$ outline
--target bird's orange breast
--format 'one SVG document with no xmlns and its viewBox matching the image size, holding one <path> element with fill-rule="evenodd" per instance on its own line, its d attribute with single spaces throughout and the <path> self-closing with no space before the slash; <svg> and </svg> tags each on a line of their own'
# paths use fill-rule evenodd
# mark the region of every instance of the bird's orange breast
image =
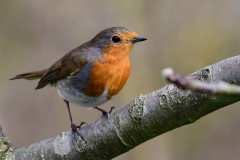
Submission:
<svg viewBox="0 0 240 160">
<path fill-rule="evenodd" d="M 90 96 L 100 96 L 106 89 L 109 97 L 107 98 L 111 98 L 114 94 L 115 95 L 122 89 L 126 82 L 129 76 L 130 72 L 130 64 L 128 55 L 123 55 L 119 57 L 115 56 L 111 56 L 113 55 L 111 54 L 107 55 L 103 55 L 103 61 L 94 61 L 91 70 L 88 80 L 88 84 L 87 85 L 83 90 L 84 93 Z"/>
</svg>

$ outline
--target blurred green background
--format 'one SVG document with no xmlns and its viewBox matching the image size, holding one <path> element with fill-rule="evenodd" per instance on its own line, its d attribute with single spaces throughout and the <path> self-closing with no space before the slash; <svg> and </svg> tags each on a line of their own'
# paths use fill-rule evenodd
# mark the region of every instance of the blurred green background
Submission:
<svg viewBox="0 0 240 160">
<path fill-rule="evenodd" d="M 96 0 L 72 0 L 64 1 L 54 0 L 50 1 L 24 0 L 19 1 L 9 0 L 0 0 L 0 123 L 13 144 L 19 147 L 38 141 L 49 138 L 69 129 L 69 119 L 65 105 L 54 88 L 48 87 L 41 90 L 34 91 L 37 81 L 9 81 L 8 79 L 19 73 L 47 68 L 70 50 L 89 40 L 103 29 L 114 26 L 125 26 L 131 28 L 140 34 L 147 37 L 148 41 L 135 45 L 131 53 L 132 71 L 129 79 L 126 85 L 119 95 L 101 107 L 107 109 L 114 105 L 120 108 L 141 93 L 148 93 L 166 85 L 161 76 L 161 69 L 165 67 L 172 67 L 182 74 L 187 75 L 203 67 L 238 54 L 240 50 L 240 1 L 236 0 L 145 0 L 124 0 L 118 1 L 104 0 L 100 1 Z M 239 103 L 215 112 L 190 125 L 185 126 L 157 137 L 114 159 L 115 160 L 144 160 L 148 159 L 155 160 L 161 159 L 166 160 L 201 160 L 205 159 L 218 160 L 223 160 L 227 159 L 238 160 L 240 156 L 240 115 Z M 75 122 L 90 122 L 100 115 L 96 110 L 90 110 L 72 105 L 72 111 Z"/>
</svg>

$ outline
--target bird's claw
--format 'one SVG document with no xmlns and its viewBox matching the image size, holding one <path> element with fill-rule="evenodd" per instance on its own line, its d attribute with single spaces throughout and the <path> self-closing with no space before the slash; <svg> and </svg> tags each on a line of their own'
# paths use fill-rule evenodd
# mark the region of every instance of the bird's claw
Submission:
<svg viewBox="0 0 240 160">
<path fill-rule="evenodd" d="M 108 113 L 111 114 L 112 112 L 116 107 L 114 106 L 112 106 L 109 111 Z"/>
<path fill-rule="evenodd" d="M 109 117 L 109 116 L 116 107 L 112 106 L 108 112 L 104 110 L 102 112 L 102 117 Z"/>
<path fill-rule="evenodd" d="M 83 139 L 84 139 L 80 132 L 79 131 L 81 127 L 85 124 L 87 125 L 87 123 L 85 122 L 81 122 L 81 124 L 77 126 L 77 125 L 73 123 L 72 122 L 71 127 L 73 138 L 73 139 L 76 143 L 79 136 L 80 138 Z"/>
</svg>

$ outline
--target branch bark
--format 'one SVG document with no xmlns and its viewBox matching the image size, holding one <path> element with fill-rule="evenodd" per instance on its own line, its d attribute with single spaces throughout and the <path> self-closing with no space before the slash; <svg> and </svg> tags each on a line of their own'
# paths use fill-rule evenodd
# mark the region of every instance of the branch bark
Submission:
<svg viewBox="0 0 240 160">
<path fill-rule="evenodd" d="M 0 128 L 0 158 L 1 160 L 5 159 L 3 160 L 7 159 L 6 160 L 10 159 L 14 159 L 14 155 L 13 153 L 15 149 L 16 148 L 12 145 L 11 145 L 9 140 L 3 132 L 2 129 L 1 125 Z"/>
<path fill-rule="evenodd" d="M 73 141 L 71 132 L 64 132 L 57 136 L 49 139 L 20 148 L 16 149 L 12 153 L 12 157 L 14 157 L 18 160 L 35 159 L 50 159 L 58 160 L 62 159 L 101 160 L 111 159 L 121 154 L 126 152 L 140 144 L 157 136 L 184 125 L 194 122 L 200 118 L 214 111 L 239 101 L 240 97 L 239 95 L 217 95 L 206 93 L 193 92 L 189 90 L 184 90 L 180 89 L 173 84 L 170 84 L 160 89 L 148 94 L 139 96 L 131 102 L 121 109 L 111 114 L 110 118 L 100 118 L 84 127 L 79 131 L 84 139 L 78 136 Z M 239 68 L 240 64 L 240 56 L 235 56 L 204 68 L 188 76 L 189 79 L 200 80 L 206 82 L 213 82 L 224 81 L 233 84 L 240 85 L 240 72 Z"/>
</svg>

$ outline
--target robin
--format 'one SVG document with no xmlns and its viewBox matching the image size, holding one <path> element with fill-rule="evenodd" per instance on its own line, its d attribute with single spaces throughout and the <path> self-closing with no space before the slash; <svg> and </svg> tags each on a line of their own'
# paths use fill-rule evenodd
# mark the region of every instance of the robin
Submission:
<svg viewBox="0 0 240 160">
<path fill-rule="evenodd" d="M 25 73 L 17 75 L 9 80 L 18 79 L 24 79 L 31 80 L 40 79 L 36 88 L 36 89 L 40 89 L 49 84 L 56 87 L 58 94 L 66 103 L 71 123 L 71 127 L 74 131 L 78 127 L 73 122 L 70 110 L 69 102 L 85 107 L 92 107 L 102 112 L 102 115 L 108 115 L 108 112 L 98 107 L 100 105 L 108 101 L 122 89 L 128 79 L 130 71 L 130 66 L 129 53 L 132 47 L 135 43 L 147 40 L 146 38 L 137 35 L 137 33 L 124 27 L 114 27 L 103 30 L 92 39 L 69 52 L 47 69 L 38 71 Z M 110 111 L 111 113 L 112 107 Z"/>
</svg>

